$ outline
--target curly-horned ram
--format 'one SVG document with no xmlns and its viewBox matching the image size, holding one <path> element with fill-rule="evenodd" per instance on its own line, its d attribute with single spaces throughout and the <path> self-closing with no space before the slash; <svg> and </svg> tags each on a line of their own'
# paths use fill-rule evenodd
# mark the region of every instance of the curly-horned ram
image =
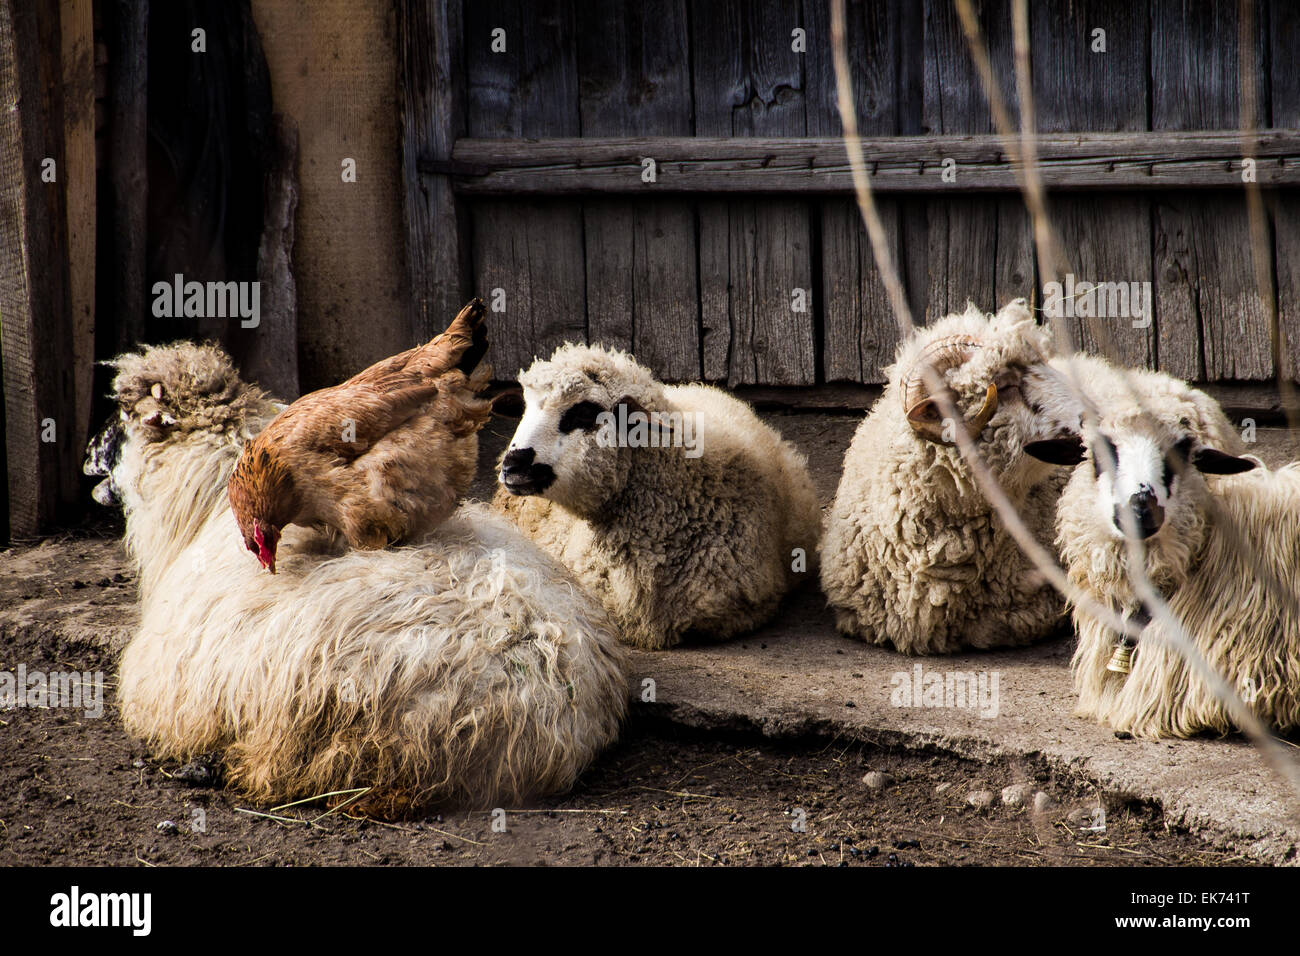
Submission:
<svg viewBox="0 0 1300 956">
<path fill-rule="evenodd" d="M 1039 416 L 1023 399 L 1019 383 L 1027 370 L 1048 360 L 1052 350 L 1047 330 L 1035 324 L 1024 300 L 1014 300 L 993 316 L 972 306 L 917 333 L 901 345 L 884 392 L 856 432 L 848 451 L 821 548 L 821 583 L 842 632 L 907 653 L 930 654 L 1030 643 L 1063 625 L 1064 603 L 1022 552 L 980 490 L 955 441 L 954 428 L 964 427 L 990 470 L 1039 542 L 1050 546 L 1056 499 L 1068 473 L 1022 454 L 1024 443 L 1038 436 Z M 945 383 L 949 398 L 966 419 L 962 425 L 944 419 L 939 398 L 929 393 L 927 367 Z"/>
<path fill-rule="evenodd" d="M 125 727 L 166 757 L 223 750 L 232 783 L 266 802 L 369 787 L 355 806 L 385 816 L 431 805 L 490 807 L 568 788 L 591 759 L 614 739 L 626 704 L 620 647 L 609 616 L 566 571 L 485 506 L 468 505 L 413 547 L 369 552 L 339 551 L 322 532 L 296 527 L 285 531 L 279 574 L 266 576 L 246 557 L 223 490 L 243 444 L 279 410 L 262 393 L 240 381 L 227 357 L 216 348 L 177 344 L 119 358 L 115 386 L 125 437 L 113 478 L 127 510 L 127 546 L 141 570 L 142 623 L 121 660 L 119 699 Z"/>
<path fill-rule="evenodd" d="M 624 352 L 568 343 L 520 375 L 526 410 L 502 460 L 496 506 L 511 516 L 526 533 L 573 570 L 613 613 L 627 642 L 654 650 L 675 645 L 687 634 L 720 640 L 753 629 L 768 620 L 784 595 L 814 567 L 821 515 L 804 457 L 741 401 L 715 388 L 698 384 L 666 386 Z"/>
<path fill-rule="evenodd" d="M 1089 407 L 1071 396 L 1059 376 L 1028 386 L 1055 418 L 1072 426 L 1071 436 L 1030 446 L 1028 451 L 1065 464 L 1079 459 L 1058 508 L 1058 543 L 1071 580 L 1097 602 L 1146 625 L 1134 646 L 1120 650 L 1121 636 L 1079 608 L 1073 611 L 1079 639 L 1072 665 L 1079 714 L 1140 737 L 1187 736 L 1206 731 L 1226 733 L 1235 728 L 1227 707 L 1164 637 L 1163 624 L 1142 605 L 1129 580 L 1126 531 L 1141 541 L 1147 576 L 1199 652 L 1258 715 L 1282 731 L 1300 726 L 1300 623 L 1294 590 L 1300 578 L 1300 462 L 1272 471 L 1241 455 L 1243 443 L 1216 403 L 1206 394 L 1164 374 L 1114 368 L 1098 358 L 1076 357 L 1070 360 Z M 1241 545 L 1249 546 L 1264 572 L 1258 571 Z"/>
</svg>

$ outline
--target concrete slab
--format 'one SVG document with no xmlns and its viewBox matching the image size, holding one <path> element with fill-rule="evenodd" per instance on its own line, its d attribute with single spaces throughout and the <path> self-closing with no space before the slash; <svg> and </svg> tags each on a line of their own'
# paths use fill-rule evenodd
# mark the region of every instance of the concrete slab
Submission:
<svg viewBox="0 0 1300 956">
<path fill-rule="evenodd" d="M 909 658 L 837 635 L 817 588 L 809 585 L 789 598 L 769 627 L 727 644 L 690 646 L 659 653 L 633 652 L 630 675 L 636 715 L 651 715 L 708 731 L 754 731 L 771 737 L 840 736 L 903 749 L 943 751 L 974 759 L 1043 765 L 1088 781 L 1112 799 L 1158 803 L 1170 821 L 1266 863 L 1296 863 L 1300 841 L 1300 801 L 1267 768 L 1251 746 L 1239 739 L 1148 742 L 1118 739 L 1108 730 L 1075 717 L 1068 670 L 1070 635 L 1027 649 L 924 659 Z M 102 538 L 69 537 L 0 553 L 0 666 L 9 666 L 10 648 L 25 646 L 39 633 L 41 648 L 67 655 L 77 644 L 120 649 L 133 625 L 134 582 L 119 541 Z M 806 451 L 824 504 L 833 496 L 842 458 L 859 416 L 775 413 L 766 417 Z M 903 706 L 893 691 L 912 682 L 918 666 L 922 674 L 981 673 L 990 692 L 996 675 L 996 708 Z M 1256 451 L 1271 466 L 1300 457 L 1300 438 L 1280 429 L 1259 429 Z M 492 463 L 508 439 L 512 423 L 494 422 L 484 435 L 481 473 L 473 493 L 484 498 L 492 491 Z M 645 697 L 652 680 L 653 702 Z"/>
</svg>

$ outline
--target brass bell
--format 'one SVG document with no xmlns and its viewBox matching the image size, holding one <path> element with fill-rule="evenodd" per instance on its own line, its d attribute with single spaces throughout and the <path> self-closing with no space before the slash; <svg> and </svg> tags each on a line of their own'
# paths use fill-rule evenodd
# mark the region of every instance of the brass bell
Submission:
<svg viewBox="0 0 1300 956">
<path fill-rule="evenodd" d="M 1121 640 L 1117 645 L 1106 667 L 1107 671 L 1120 674 L 1127 674 L 1131 672 L 1136 645 L 1127 641 Z"/>
</svg>

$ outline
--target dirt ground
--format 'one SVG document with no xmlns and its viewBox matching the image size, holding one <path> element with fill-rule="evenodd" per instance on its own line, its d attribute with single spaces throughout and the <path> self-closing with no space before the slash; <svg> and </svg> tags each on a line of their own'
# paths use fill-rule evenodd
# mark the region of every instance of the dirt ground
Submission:
<svg viewBox="0 0 1300 956">
<path fill-rule="evenodd" d="M 1220 865 L 1246 862 L 1171 826 L 1152 805 L 1101 798 L 1087 787 L 1028 765 L 1007 766 L 816 738 L 787 745 L 751 736 L 702 736 L 635 710 L 622 741 L 595 764 L 571 793 L 503 813 L 451 813 L 391 824 L 347 816 L 346 807 L 329 812 L 323 802 L 284 809 L 258 807 L 223 787 L 218 761 L 156 762 L 122 729 L 111 704 L 100 720 L 64 711 L 21 708 L 0 713 L 0 865 L 541 865 Z M 10 657 L 52 669 L 104 670 L 111 694 L 111 652 L 84 647 L 44 653 L 36 635 L 7 647 L 0 667 L 11 667 Z M 1000 790 L 1017 782 L 1052 795 L 1053 805 L 1041 813 L 1002 804 Z M 985 810 L 967 805 L 966 794 L 986 789 L 999 798 Z M 891 776 L 879 790 L 862 782 L 869 770 Z M 1098 804 L 1105 809 L 1105 831 L 1091 830 Z"/>
<path fill-rule="evenodd" d="M 572 793 L 499 814 L 458 812 L 391 824 L 354 818 L 321 802 L 282 809 L 255 806 L 222 786 L 219 762 L 207 759 L 185 767 L 153 761 L 140 743 L 126 736 L 111 704 L 116 651 L 132 624 L 135 580 L 116 543 L 121 520 L 102 512 L 58 547 L 16 548 L 0 560 L 0 595 L 10 609 L 0 650 L 0 669 L 104 670 L 108 707 L 102 719 L 86 719 L 79 712 L 21 709 L 0 712 L 0 865 L 548 864 L 553 865 L 1235 865 L 1250 862 L 1242 853 L 1220 849 L 1166 817 L 1156 802 L 1119 797 L 1031 757 L 979 762 L 937 749 L 904 749 L 818 735 L 782 741 L 756 734 L 703 732 L 664 718 L 651 707 L 636 705 L 621 741 L 592 766 Z M 848 417 L 830 415 L 794 421 L 824 502 L 833 494 Z M 475 495 L 491 493 L 491 461 L 510 433 L 510 423 L 492 423 Z M 1018 784 L 1051 797 L 1043 811 L 1003 803 L 1002 788 Z M 987 791 L 992 805 L 978 809 L 966 799 L 974 791 Z M 63 616 L 76 616 L 78 632 L 48 626 Z M 889 775 L 878 788 L 863 781 L 869 771 Z"/>
</svg>

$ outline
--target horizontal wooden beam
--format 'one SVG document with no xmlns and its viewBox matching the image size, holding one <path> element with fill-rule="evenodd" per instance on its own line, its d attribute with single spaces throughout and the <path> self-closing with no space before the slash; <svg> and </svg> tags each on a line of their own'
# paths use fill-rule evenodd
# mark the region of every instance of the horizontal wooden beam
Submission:
<svg viewBox="0 0 1300 956">
<path fill-rule="evenodd" d="M 457 193 L 484 196 L 687 193 L 783 193 L 852 194 L 851 172 L 843 143 L 839 138 L 666 138 L 458 139 L 449 160 L 421 159 L 419 170 L 427 176 L 450 176 Z M 1049 190 L 1090 190 L 1238 188 L 1243 185 L 1243 143 L 1237 130 L 1042 134 L 1037 139 L 1040 169 Z M 998 135 L 938 135 L 870 138 L 863 141 L 873 188 L 880 193 L 1004 192 L 1018 189 L 1017 170 Z M 1253 148 L 1255 180 L 1264 187 L 1300 186 L 1300 129 L 1258 131 Z M 654 181 L 648 181 L 646 160 L 654 160 Z"/>
<path fill-rule="evenodd" d="M 761 409 L 776 409 L 854 414 L 870 409 L 883 391 L 883 386 L 846 383 L 829 383 L 811 387 L 739 386 L 733 390 L 737 396 Z M 1286 404 L 1277 383 L 1272 382 L 1254 383 L 1197 383 L 1197 387 L 1217 401 L 1231 421 L 1238 423 L 1250 417 L 1260 426 L 1283 426 L 1300 414 L 1300 407 Z"/>
</svg>

